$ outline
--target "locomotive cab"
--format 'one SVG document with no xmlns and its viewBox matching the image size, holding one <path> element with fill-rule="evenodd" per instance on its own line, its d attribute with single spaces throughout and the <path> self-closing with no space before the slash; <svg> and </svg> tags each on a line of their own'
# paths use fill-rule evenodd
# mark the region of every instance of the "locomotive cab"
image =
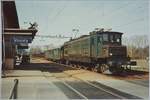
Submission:
<svg viewBox="0 0 150 100">
<path fill-rule="evenodd" d="M 127 55 L 127 53 L 126 46 L 123 46 L 122 44 L 122 40 L 121 42 L 122 38 L 121 38 L 123 33 L 113 32 L 110 32 L 102 34 L 102 43 L 101 41 L 102 45 L 101 43 L 102 46 L 100 54 L 101 56 L 106 58 L 115 57 L 121 57 L 119 56 L 123 57 L 126 57 Z M 98 44 L 99 46 L 99 43 Z"/>
<path fill-rule="evenodd" d="M 124 33 L 114 32 L 104 32 L 102 35 L 102 37 L 103 41 L 102 41 L 104 45 L 121 45 L 121 41 L 122 35 Z"/>
<path fill-rule="evenodd" d="M 105 68 L 107 65 L 107 67 L 111 72 L 118 71 L 122 70 L 124 65 L 126 65 L 130 62 L 130 58 L 127 55 L 127 50 L 126 46 L 123 46 L 122 43 L 122 34 L 124 33 L 116 32 L 98 32 L 97 35 L 97 54 L 96 56 L 98 60 L 97 59 L 97 63 L 99 63 L 99 65 L 103 65 L 103 68 L 105 64 Z"/>
<path fill-rule="evenodd" d="M 96 50 L 97 54 L 97 58 L 107 58 L 117 56 L 127 56 L 127 53 L 126 46 L 123 46 L 122 43 L 122 34 L 124 33 L 114 32 L 100 32 L 102 33 L 97 33 L 97 43 L 92 45 L 97 45 L 97 52 Z"/>
</svg>

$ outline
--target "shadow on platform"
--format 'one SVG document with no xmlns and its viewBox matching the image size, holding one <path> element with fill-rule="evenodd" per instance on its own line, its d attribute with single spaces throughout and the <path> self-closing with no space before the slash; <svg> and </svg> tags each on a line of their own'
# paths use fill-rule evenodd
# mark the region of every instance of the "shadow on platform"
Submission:
<svg viewBox="0 0 150 100">
<path fill-rule="evenodd" d="M 15 70 L 36 70 L 46 72 L 57 73 L 69 70 L 77 70 L 77 69 L 69 67 L 68 67 L 54 63 L 30 63 L 28 64 L 23 64 L 15 66 Z"/>
</svg>

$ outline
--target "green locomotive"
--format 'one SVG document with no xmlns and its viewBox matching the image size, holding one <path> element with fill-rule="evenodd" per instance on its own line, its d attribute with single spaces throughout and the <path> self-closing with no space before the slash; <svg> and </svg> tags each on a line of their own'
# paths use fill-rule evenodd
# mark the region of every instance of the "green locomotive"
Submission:
<svg viewBox="0 0 150 100">
<path fill-rule="evenodd" d="M 69 64 L 86 68 L 99 72 L 103 72 L 108 69 L 112 72 L 114 73 L 123 71 L 128 65 L 132 65 L 131 64 L 130 58 L 127 55 L 127 50 L 126 46 L 123 46 L 122 43 L 122 34 L 124 34 L 120 32 L 104 31 L 93 31 L 88 35 L 84 35 L 78 38 L 70 40 L 70 41 L 64 43 L 64 45 L 60 48 L 59 49 L 59 59 L 60 57 L 59 61 L 66 64 Z M 53 59 L 55 59 L 54 57 Z"/>
</svg>

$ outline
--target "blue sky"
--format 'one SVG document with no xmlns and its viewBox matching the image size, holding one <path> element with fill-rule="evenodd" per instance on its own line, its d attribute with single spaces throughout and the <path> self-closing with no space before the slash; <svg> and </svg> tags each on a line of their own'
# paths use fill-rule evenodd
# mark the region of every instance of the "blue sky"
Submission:
<svg viewBox="0 0 150 100">
<path fill-rule="evenodd" d="M 27 1 L 20 0 L 16 0 L 16 5 L 19 19 L 20 27 L 22 28 L 26 28 L 30 25 L 23 22 L 32 22 L 36 21 L 39 25 L 37 34 L 42 35 L 56 35 L 73 36 L 72 28 L 73 29 L 79 29 L 77 36 L 84 35 L 82 34 L 87 34 L 91 31 L 92 31 L 96 28 L 102 27 L 105 28 L 110 28 L 114 31 L 124 32 L 124 37 L 127 37 L 135 35 L 140 35 L 147 34 L 148 36 L 149 31 L 148 27 L 149 19 L 149 5 L 148 0 L 25 0 Z M 44 38 L 44 39 L 35 38 L 32 44 L 33 45 L 47 45 L 52 44 L 56 46 L 61 45 L 66 41 L 69 39 Z"/>
</svg>

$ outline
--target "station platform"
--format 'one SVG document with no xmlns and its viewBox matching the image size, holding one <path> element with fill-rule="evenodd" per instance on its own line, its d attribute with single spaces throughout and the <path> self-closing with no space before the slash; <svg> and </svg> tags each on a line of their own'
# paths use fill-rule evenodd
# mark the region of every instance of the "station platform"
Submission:
<svg viewBox="0 0 150 100">
<path fill-rule="evenodd" d="M 19 80 L 18 89 L 18 99 L 22 99 L 39 100 L 43 100 L 43 99 L 47 100 L 52 99 L 52 100 L 57 99 L 55 100 L 59 99 L 60 100 L 60 98 L 64 100 L 68 99 L 64 93 L 50 81 L 49 81 L 44 77 L 43 76 L 41 71 L 32 71 L 16 70 L 11 70 L 6 72 L 5 73 L 5 78 L 2 78 L 1 81 L 1 100 L 8 100 L 11 94 L 12 89 L 14 85 L 14 79 L 18 79 Z"/>
</svg>

